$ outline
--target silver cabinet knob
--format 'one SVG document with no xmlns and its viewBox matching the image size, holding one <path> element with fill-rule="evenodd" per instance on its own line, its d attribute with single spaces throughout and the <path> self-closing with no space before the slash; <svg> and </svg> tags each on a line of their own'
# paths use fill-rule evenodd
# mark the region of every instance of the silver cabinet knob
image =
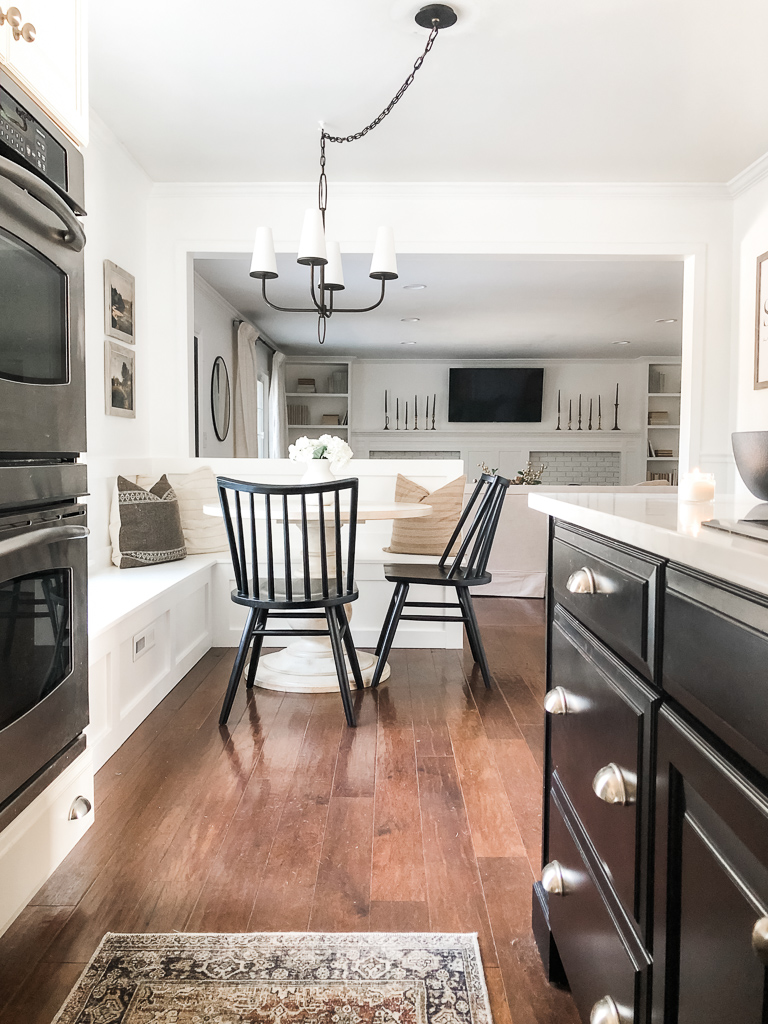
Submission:
<svg viewBox="0 0 768 1024">
<path fill-rule="evenodd" d="M 543 866 L 541 877 L 541 882 L 545 890 L 550 894 L 563 896 L 567 894 L 563 871 L 561 865 L 556 859 Z"/>
<path fill-rule="evenodd" d="M 92 811 L 92 805 L 89 799 L 81 795 L 74 799 L 70 807 L 67 819 L 71 821 L 80 819 L 86 816 Z"/>
<path fill-rule="evenodd" d="M 554 715 L 563 715 L 567 714 L 573 710 L 569 705 L 568 696 L 567 691 L 561 686 L 557 686 L 547 692 L 544 701 L 544 707 L 547 712 Z"/>
<path fill-rule="evenodd" d="M 596 578 L 593 571 L 587 567 L 582 567 L 571 574 L 566 583 L 566 589 L 570 592 L 576 594 L 593 594 L 598 593 L 598 588 Z"/>
<path fill-rule="evenodd" d="M 631 1024 L 632 1018 L 621 1014 L 617 1005 L 611 996 L 605 996 L 599 1000 L 594 1004 L 590 1013 L 590 1024 Z"/>
<path fill-rule="evenodd" d="M 637 794 L 637 778 L 636 774 L 613 763 L 609 763 L 597 772 L 592 783 L 593 790 L 600 799 L 607 803 L 624 805 L 636 803 Z"/>
<path fill-rule="evenodd" d="M 754 952 L 763 963 L 768 967 L 768 917 L 762 917 L 754 924 L 752 935 L 752 947 Z"/>
</svg>

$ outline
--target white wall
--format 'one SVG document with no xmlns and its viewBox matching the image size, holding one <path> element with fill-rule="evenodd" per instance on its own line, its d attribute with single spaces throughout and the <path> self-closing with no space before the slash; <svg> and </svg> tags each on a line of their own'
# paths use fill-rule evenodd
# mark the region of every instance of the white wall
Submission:
<svg viewBox="0 0 768 1024">
<path fill-rule="evenodd" d="M 153 446 L 151 404 L 154 399 L 148 386 L 153 367 L 152 350 L 156 337 L 151 325 L 148 298 L 147 217 L 152 182 L 100 119 L 92 112 L 90 144 L 85 152 L 85 195 L 87 244 L 85 250 L 86 345 L 88 450 L 90 547 L 93 557 L 99 558 L 108 542 L 107 526 L 112 485 L 121 460 L 149 455 Z M 135 384 L 136 419 L 108 416 L 105 411 L 103 262 L 106 258 L 135 276 L 136 371 Z"/>
<path fill-rule="evenodd" d="M 329 222 L 344 251 L 364 251 L 377 223 L 393 223 L 399 251 L 667 256 L 686 259 L 686 297 L 683 327 L 684 390 L 690 395 L 681 413 L 691 426 L 681 432 L 682 470 L 688 461 L 718 473 L 720 490 L 727 488 L 730 459 L 729 435 L 733 415 L 729 403 L 730 353 L 727 342 L 731 326 L 732 202 L 725 186 L 532 186 L 423 184 L 357 185 L 335 184 Z M 154 335 L 163 341 L 153 349 L 153 431 L 173 456 L 190 453 L 189 391 L 180 387 L 169 395 L 164 382 L 190 373 L 192 253 L 249 252 L 255 224 L 272 224 L 279 251 L 294 250 L 305 207 L 313 205 L 315 185 L 157 185 L 150 200 L 151 315 Z M 334 358 L 333 341 L 328 341 L 323 354 Z"/>
</svg>

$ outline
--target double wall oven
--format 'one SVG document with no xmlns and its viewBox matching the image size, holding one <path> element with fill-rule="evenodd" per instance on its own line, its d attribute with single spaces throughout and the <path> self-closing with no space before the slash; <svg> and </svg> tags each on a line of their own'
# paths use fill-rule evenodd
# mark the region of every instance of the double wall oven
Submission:
<svg viewBox="0 0 768 1024">
<path fill-rule="evenodd" d="M 0 829 L 6 825 L 86 746 L 83 731 L 88 722 L 86 593 L 87 589 L 86 510 L 79 500 L 86 492 L 86 469 L 78 460 L 86 445 L 85 412 L 84 301 L 83 162 L 81 153 L 10 79 L 0 70 Z"/>
</svg>

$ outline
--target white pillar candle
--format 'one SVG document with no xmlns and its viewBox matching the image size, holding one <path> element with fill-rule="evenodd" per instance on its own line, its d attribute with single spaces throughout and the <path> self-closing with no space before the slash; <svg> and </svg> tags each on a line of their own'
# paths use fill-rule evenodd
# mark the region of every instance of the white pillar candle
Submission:
<svg viewBox="0 0 768 1024">
<path fill-rule="evenodd" d="M 713 501 L 715 496 L 715 479 L 713 474 L 701 473 L 697 469 L 683 475 L 679 488 L 679 497 L 681 501 L 692 502 L 704 502 Z"/>
</svg>

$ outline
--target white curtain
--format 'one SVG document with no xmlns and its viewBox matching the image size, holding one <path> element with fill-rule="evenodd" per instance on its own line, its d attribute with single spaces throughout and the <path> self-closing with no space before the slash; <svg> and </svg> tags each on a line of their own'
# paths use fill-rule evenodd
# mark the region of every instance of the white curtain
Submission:
<svg viewBox="0 0 768 1024">
<path fill-rule="evenodd" d="M 287 458 L 287 412 L 285 388 L 285 354 L 276 351 L 272 359 L 272 363 L 269 396 L 269 458 Z"/>
<path fill-rule="evenodd" d="M 257 384 L 258 376 L 257 341 L 259 334 L 251 324 L 243 322 L 238 329 L 237 338 L 237 370 L 235 388 L 235 410 L 234 451 L 235 457 L 258 458 L 257 412 Z"/>
</svg>

